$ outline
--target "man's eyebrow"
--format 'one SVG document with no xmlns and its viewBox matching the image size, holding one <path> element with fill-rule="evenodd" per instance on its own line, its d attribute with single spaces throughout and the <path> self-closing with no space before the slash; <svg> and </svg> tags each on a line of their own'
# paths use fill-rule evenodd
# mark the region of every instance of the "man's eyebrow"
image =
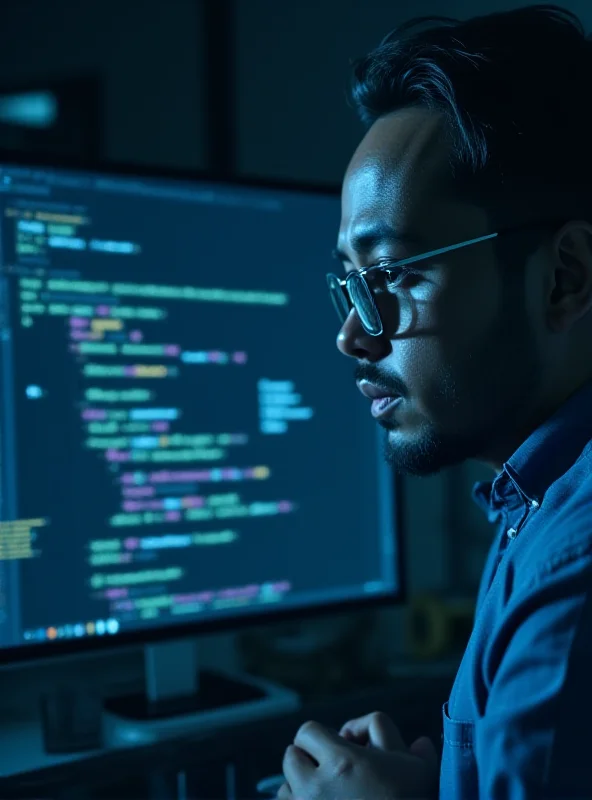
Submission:
<svg viewBox="0 0 592 800">
<path fill-rule="evenodd" d="M 415 245 L 421 244 L 420 239 L 407 232 L 398 230 L 388 225 L 381 224 L 371 226 L 357 230 L 350 240 L 351 249 L 358 254 L 366 254 L 370 252 L 379 245 L 386 244 L 396 244 L 408 247 Z M 351 257 L 342 249 L 339 247 L 333 250 L 333 257 L 342 262 L 351 262 Z"/>
</svg>

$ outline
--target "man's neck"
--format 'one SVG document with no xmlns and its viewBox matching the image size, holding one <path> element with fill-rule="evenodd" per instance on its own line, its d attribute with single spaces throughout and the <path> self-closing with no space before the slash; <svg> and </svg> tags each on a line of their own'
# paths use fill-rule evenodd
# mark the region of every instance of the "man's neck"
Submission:
<svg viewBox="0 0 592 800">
<path fill-rule="evenodd" d="M 529 413 L 528 418 L 523 424 L 508 432 L 508 436 L 497 440 L 494 446 L 485 454 L 478 458 L 479 462 L 492 469 L 497 475 L 501 472 L 504 465 L 519 448 L 531 435 L 536 430 L 559 410 L 569 398 L 581 389 L 584 385 L 590 381 L 590 377 L 588 376 L 575 384 L 571 384 L 560 392 L 555 391 L 543 400 Z"/>
</svg>

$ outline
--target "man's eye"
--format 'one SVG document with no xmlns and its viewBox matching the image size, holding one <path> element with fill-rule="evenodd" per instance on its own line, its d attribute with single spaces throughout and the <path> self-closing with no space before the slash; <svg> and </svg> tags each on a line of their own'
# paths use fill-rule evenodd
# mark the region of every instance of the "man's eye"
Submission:
<svg viewBox="0 0 592 800">
<path fill-rule="evenodd" d="M 420 274 L 417 270 L 404 266 L 389 269 L 386 280 L 386 285 L 387 289 L 395 289 L 404 283 L 408 283 L 420 277 Z"/>
</svg>

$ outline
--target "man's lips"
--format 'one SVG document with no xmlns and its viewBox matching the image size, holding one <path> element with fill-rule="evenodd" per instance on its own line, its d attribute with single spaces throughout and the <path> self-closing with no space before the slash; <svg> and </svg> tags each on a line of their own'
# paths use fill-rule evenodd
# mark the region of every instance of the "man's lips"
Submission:
<svg viewBox="0 0 592 800">
<path fill-rule="evenodd" d="M 377 419 L 388 414 L 396 404 L 403 399 L 400 394 L 383 388 L 364 380 L 357 382 L 357 385 L 362 394 L 372 401 L 371 410 L 373 417 Z"/>
<path fill-rule="evenodd" d="M 393 399 L 402 396 L 398 392 L 380 387 L 377 385 L 365 380 L 357 381 L 357 386 L 363 395 L 372 400 L 377 399 L 388 398 Z"/>
</svg>

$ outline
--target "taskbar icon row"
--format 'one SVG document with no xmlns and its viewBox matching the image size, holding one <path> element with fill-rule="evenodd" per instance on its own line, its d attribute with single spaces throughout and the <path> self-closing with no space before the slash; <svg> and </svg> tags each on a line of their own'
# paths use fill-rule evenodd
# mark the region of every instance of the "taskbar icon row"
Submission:
<svg viewBox="0 0 592 800">
<path fill-rule="evenodd" d="M 103 620 L 91 621 L 84 623 L 69 624 L 61 626 L 53 626 L 25 631 L 23 635 L 26 642 L 43 642 L 92 636 L 113 635 L 119 631 L 120 627 L 119 621 L 113 618 Z"/>
</svg>

